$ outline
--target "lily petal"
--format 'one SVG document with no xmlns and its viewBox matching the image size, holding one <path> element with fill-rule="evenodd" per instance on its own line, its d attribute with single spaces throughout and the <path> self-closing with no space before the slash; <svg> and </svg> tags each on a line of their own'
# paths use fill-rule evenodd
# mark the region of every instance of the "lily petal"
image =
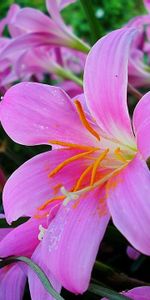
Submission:
<svg viewBox="0 0 150 300">
<path fill-rule="evenodd" d="M 19 168 L 14 172 L 5 185 L 3 193 L 3 202 L 5 213 L 6 218 L 9 223 L 17 219 L 22 216 L 31 216 L 38 213 L 37 208 L 42 205 L 45 201 L 58 195 L 60 195 L 60 187 L 63 186 L 68 190 L 72 188 L 86 167 L 86 161 L 80 160 L 80 164 L 77 164 L 75 161 L 65 167 L 53 177 L 49 178 L 48 174 L 58 165 L 62 162 L 70 157 L 75 155 L 80 152 L 76 150 L 64 150 L 60 149 L 43 153 L 36 156 L 25 163 Z"/>
<path fill-rule="evenodd" d="M 65 40 L 63 34 L 61 34 L 61 37 L 57 35 L 55 30 L 53 33 L 49 32 L 36 32 L 26 33 L 22 34 L 18 36 L 14 39 L 12 39 L 8 45 L 7 44 L 5 48 L 1 53 L 1 59 L 5 59 L 5 57 L 9 58 L 10 59 L 12 58 L 12 54 L 15 55 L 19 52 L 19 54 L 23 54 L 25 50 L 28 50 L 34 47 L 47 46 L 57 46 L 64 45 L 69 46 L 70 40 L 67 36 L 66 36 Z M 13 29 L 16 30 L 18 29 Z"/>
<path fill-rule="evenodd" d="M 150 296 L 150 287 L 149 286 L 145 286 L 141 287 L 138 287 L 128 291 L 122 294 L 133 298 L 130 299 L 139 300 L 149 300 Z"/>
<path fill-rule="evenodd" d="M 30 257 L 35 249 L 39 242 L 38 238 L 39 230 L 39 224 L 44 224 L 44 226 L 46 222 L 42 220 L 30 219 L 30 220 L 19 226 L 14 229 L 3 238 L 0 243 L 0 257 L 5 257 L 13 255 L 21 255 L 28 256 Z"/>
<path fill-rule="evenodd" d="M 19 11 L 20 7 L 16 4 L 12 4 L 9 9 L 7 13 L 7 16 L 0 21 L 0 36 L 1 36 L 6 25 L 8 25 L 8 28 L 12 20 L 18 11 Z"/>
<path fill-rule="evenodd" d="M 150 92 L 149 92 L 143 96 L 135 108 L 133 116 L 133 123 L 135 134 L 136 136 L 138 149 L 139 149 L 144 159 L 147 159 L 150 155 L 150 141 L 149 137 L 150 127 Z"/>
<path fill-rule="evenodd" d="M 22 33 L 39 32 L 52 32 L 50 33 L 57 31 L 57 27 L 55 23 L 46 15 L 40 11 L 36 9 L 32 8 L 23 8 L 16 14 L 15 18 L 12 23 L 12 25 L 21 30 L 22 30 Z"/>
<path fill-rule="evenodd" d="M 92 141 L 95 142 L 95 140 L 83 126 L 72 102 L 68 95 L 64 91 L 57 87 L 36 83 L 31 83 L 21 83 L 14 86 L 7 91 L 1 103 L 0 112 L 2 125 L 9 136 L 16 142 L 27 145 L 48 144 L 49 140 L 56 140 L 70 142 L 80 144 L 91 145 Z"/>
<path fill-rule="evenodd" d="M 137 287 L 126 292 L 120 293 L 126 296 L 130 297 L 130 299 L 137 300 L 149 300 L 150 296 L 150 287 L 148 286 L 145 286 L 141 287 Z M 107 298 L 103 298 L 102 300 L 107 300 Z"/>
<path fill-rule="evenodd" d="M 129 74 L 129 83 L 135 87 L 149 87 L 150 83 L 150 73 L 147 71 L 146 70 L 145 66 L 142 60 L 141 55 L 143 56 L 143 53 L 139 50 L 135 50 L 137 51 L 132 51 L 129 62 L 129 66 L 128 70 Z"/>
<path fill-rule="evenodd" d="M 131 43 L 135 35 L 136 31 L 135 29 L 120 29 L 110 33 L 98 41 L 91 50 L 86 61 L 84 77 L 84 85 L 85 95 L 87 99 L 87 103 L 92 114 L 103 131 L 109 136 L 119 140 L 119 141 L 133 143 L 131 142 L 133 136 L 130 119 L 127 106 L 127 96 L 128 64 L 129 52 Z"/>
<path fill-rule="evenodd" d="M 12 228 L 0 228 L 0 241 L 10 232 L 12 231 Z"/>
<path fill-rule="evenodd" d="M 46 0 L 46 6 L 49 13 L 53 19 L 58 24 L 62 27 L 66 27 L 67 28 L 64 23 L 62 19 L 60 14 L 60 10 L 61 10 L 67 6 L 68 5 L 75 2 L 77 0 Z"/>
<path fill-rule="evenodd" d="M 0 296 L 2 300 L 22 300 L 23 296 L 26 279 L 26 277 L 24 273 L 19 266 L 15 265 L 14 266 L 8 267 L 8 266 L 1 269 L 0 270 Z"/>
<path fill-rule="evenodd" d="M 53 300 L 54 298 L 46 291 L 36 274 L 36 273 L 29 269 L 28 274 L 29 286 L 32 300 L 39 300 L 43 299 L 46 300 Z M 38 245 L 40 246 L 38 246 L 33 254 L 32 259 L 34 262 L 38 264 L 38 265 L 44 272 L 47 276 L 53 287 L 57 292 L 60 292 L 61 290 L 61 286 L 54 277 L 47 267 L 47 266 L 42 259 L 41 250 L 41 244 Z"/>
<path fill-rule="evenodd" d="M 77 0 L 46 0 L 46 5 L 48 10 L 51 16 L 53 14 L 52 12 L 56 11 L 56 8 L 59 12 L 60 11 L 70 4 L 74 3 Z"/>
<path fill-rule="evenodd" d="M 102 191 L 96 190 L 89 193 L 74 202 L 70 202 L 67 206 L 62 206 L 56 216 L 50 224 L 42 242 L 43 252 L 43 259 L 47 256 L 47 266 L 62 285 L 64 287 L 74 293 L 83 293 L 87 288 L 90 280 L 91 272 L 93 267 L 100 243 L 102 239 L 109 220 L 109 215 L 107 211 L 107 208 L 100 204 L 99 202 L 104 195 Z"/>
<path fill-rule="evenodd" d="M 112 216 L 113 221 L 115 225 L 133 246 L 137 250 L 145 254 L 150 255 L 150 234 L 149 230 L 150 222 L 150 201 L 149 197 L 150 187 L 150 175 L 149 170 L 144 160 L 140 156 L 136 156 L 131 163 L 113 179 L 109 182 L 108 187 L 108 207 Z"/>
</svg>

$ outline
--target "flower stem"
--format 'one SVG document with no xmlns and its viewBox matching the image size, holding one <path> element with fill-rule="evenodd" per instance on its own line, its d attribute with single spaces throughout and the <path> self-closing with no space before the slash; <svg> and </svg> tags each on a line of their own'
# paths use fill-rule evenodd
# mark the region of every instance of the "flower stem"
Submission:
<svg viewBox="0 0 150 300">
<path fill-rule="evenodd" d="M 91 48 L 87 43 L 83 42 L 80 38 L 76 37 L 75 38 L 75 39 L 70 46 L 70 48 L 77 50 L 84 53 L 88 54 Z"/>
<path fill-rule="evenodd" d="M 128 289 L 139 286 L 143 286 L 145 285 L 150 286 L 150 283 L 145 282 L 134 278 L 128 277 L 126 274 L 122 273 L 118 273 L 112 269 L 112 268 L 101 262 L 97 261 L 96 260 L 94 267 L 94 269 L 98 272 L 99 276 L 101 279 L 101 283 L 106 284 L 112 288 L 115 288 L 121 290 Z"/>
<path fill-rule="evenodd" d="M 132 95 L 138 100 L 140 100 L 143 96 L 137 89 L 130 84 L 128 84 L 128 92 Z"/>
<path fill-rule="evenodd" d="M 82 79 L 78 77 L 69 70 L 65 69 L 62 67 L 58 65 L 54 68 L 54 73 L 60 77 L 64 79 L 71 80 L 78 84 L 79 86 L 83 87 L 83 83 Z"/>
</svg>

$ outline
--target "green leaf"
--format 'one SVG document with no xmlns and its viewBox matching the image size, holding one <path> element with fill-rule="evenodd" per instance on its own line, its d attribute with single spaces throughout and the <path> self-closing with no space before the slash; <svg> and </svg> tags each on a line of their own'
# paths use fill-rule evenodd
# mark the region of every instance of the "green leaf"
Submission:
<svg viewBox="0 0 150 300">
<path fill-rule="evenodd" d="M 92 0 L 80 0 L 80 1 L 85 13 L 90 26 L 91 37 L 93 45 L 101 36 L 100 25 L 100 23 L 97 19 L 94 12 L 94 9 Z"/>
<path fill-rule="evenodd" d="M 58 293 L 54 290 L 48 278 L 39 266 L 36 264 L 30 259 L 26 257 L 22 256 L 16 256 L 18 257 L 13 256 L 11 257 L 10 257 L 3 259 L 0 260 L 0 268 L 1 268 L 12 263 L 17 262 L 23 262 L 29 266 L 36 274 L 40 280 L 44 287 L 48 292 L 51 295 L 57 300 L 64 300 L 64 298 Z"/>
<path fill-rule="evenodd" d="M 110 300 L 126 300 L 124 299 L 128 300 L 126 299 L 130 300 L 129 299 L 131 300 L 131 298 L 121 295 L 114 291 L 110 289 L 105 288 L 96 284 L 91 284 L 89 288 L 89 290 L 90 292 L 95 294 L 95 295 L 107 297 Z"/>
</svg>

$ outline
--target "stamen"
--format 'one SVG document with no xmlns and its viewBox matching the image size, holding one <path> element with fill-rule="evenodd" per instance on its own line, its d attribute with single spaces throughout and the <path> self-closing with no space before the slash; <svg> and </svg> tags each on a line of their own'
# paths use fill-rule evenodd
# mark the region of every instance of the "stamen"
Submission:
<svg viewBox="0 0 150 300">
<path fill-rule="evenodd" d="M 116 148 L 114 152 L 117 157 L 121 162 L 126 163 L 127 161 L 123 155 L 121 150 L 119 146 L 118 148 Z"/>
<path fill-rule="evenodd" d="M 77 191 L 73 191 L 71 192 L 67 191 L 64 187 L 61 187 L 61 191 L 64 196 L 63 195 L 64 199 L 63 204 L 65 207 L 70 201 L 79 199 L 80 195 L 81 195 L 92 190 L 97 187 L 99 187 L 103 184 L 105 183 L 111 178 L 116 175 L 120 173 L 120 171 L 124 169 L 128 164 L 127 162 L 126 164 L 125 164 L 116 170 L 113 171 L 107 174 L 107 175 L 95 182 L 94 183 L 92 186 L 90 185 L 82 189 Z M 74 203 L 76 207 L 76 202 Z M 78 204 L 78 201 L 77 202 Z"/>
<path fill-rule="evenodd" d="M 53 176 L 57 173 L 64 167 L 69 164 L 69 163 L 79 159 L 87 155 L 88 154 L 94 153 L 95 151 L 99 150 L 99 148 L 95 148 L 91 150 L 83 153 L 78 154 L 67 159 L 61 163 L 54 169 L 52 170 L 48 176 L 48 177 L 52 177 Z"/>
<path fill-rule="evenodd" d="M 52 145 L 58 145 L 71 148 L 79 149 L 83 150 L 81 149 L 85 150 L 89 150 L 93 149 L 93 147 L 81 145 L 79 144 L 70 143 L 61 141 L 53 140 L 49 140 L 49 143 Z"/>
<path fill-rule="evenodd" d="M 84 188 L 74 193 L 77 195 L 78 195 L 78 197 L 83 194 L 92 190 L 97 187 L 99 187 L 103 184 L 107 182 L 108 180 L 114 176 L 119 174 L 126 166 L 127 168 L 128 162 L 126 163 L 119 168 L 107 174 L 102 178 L 101 177 L 98 181 L 94 182 L 94 183 L 91 187 L 91 185 Z"/>
<path fill-rule="evenodd" d="M 46 201 L 39 207 L 38 206 L 38 210 L 42 210 L 46 208 L 49 204 L 57 200 L 64 200 L 65 198 L 65 196 L 61 195 L 62 196 L 57 196 L 50 199 Z"/>
<path fill-rule="evenodd" d="M 37 214 L 34 215 L 35 220 L 36 219 L 40 219 L 44 218 L 48 216 L 48 213 L 46 211 L 45 213 L 41 215 Z"/>
<path fill-rule="evenodd" d="M 109 151 L 109 149 L 106 149 L 105 151 L 101 153 L 97 160 L 95 162 L 93 166 L 93 168 L 92 172 L 90 185 L 93 185 L 95 180 L 97 170 L 101 161 L 103 161 L 107 155 Z"/>
<path fill-rule="evenodd" d="M 74 102 L 76 106 L 77 110 L 79 114 L 80 119 L 82 123 L 89 132 L 94 136 L 95 136 L 98 141 L 100 141 L 100 137 L 98 133 L 93 129 L 86 118 L 84 111 L 81 104 L 78 100 L 75 100 Z"/>
<path fill-rule="evenodd" d="M 73 192 L 77 191 L 80 187 L 82 183 L 82 182 L 85 177 L 90 171 L 93 167 L 93 164 L 91 164 L 91 165 L 87 167 L 83 173 L 82 173 L 75 186 Z"/>
</svg>

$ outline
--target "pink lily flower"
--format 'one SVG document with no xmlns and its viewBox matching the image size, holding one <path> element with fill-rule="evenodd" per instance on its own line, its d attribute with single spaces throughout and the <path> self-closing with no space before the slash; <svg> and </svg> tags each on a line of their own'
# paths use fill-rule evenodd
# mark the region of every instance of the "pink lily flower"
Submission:
<svg viewBox="0 0 150 300">
<path fill-rule="evenodd" d="M 2 58 L 0 57 L 0 89 L 4 87 L 5 88 L 7 89 L 13 82 L 19 79 L 18 74 L 17 74 L 15 66 L 18 60 L 18 55 L 14 54 L 13 57 L 9 57 L 9 59 L 7 56 Z M 0 56 L 2 52 L 3 52 L 4 48 L 8 46 L 11 42 L 9 38 L 0 38 Z"/>
<path fill-rule="evenodd" d="M 8 47 L 9 47 L 10 44 L 12 40 L 9 38 L 3 37 L 1 36 L 0 39 L 0 89 L 3 90 L 7 89 L 10 84 L 15 81 L 19 79 L 15 69 L 15 66 L 18 59 L 18 54 L 17 52 L 17 56 L 15 52 L 13 55 L 6 56 L 8 55 L 4 55 L 4 49 Z M 3 35 L 2 34 L 6 26 L 8 27 L 8 31 L 9 30 L 9 26 L 11 23 L 13 19 L 20 9 L 19 5 L 13 4 L 8 11 L 6 17 L 0 21 L 0 35 Z"/>
<path fill-rule="evenodd" d="M 149 13 L 150 11 L 150 0 L 144 0 L 143 2 L 144 2 L 145 7 Z"/>
<path fill-rule="evenodd" d="M 65 79 L 65 73 L 71 70 L 78 75 L 81 71 L 83 72 L 85 61 L 85 55 L 80 56 L 77 52 L 70 49 L 61 49 L 57 47 L 38 47 L 29 50 L 22 54 L 13 67 L 14 67 L 15 72 L 20 80 L 23 81 L 32 80 L 32 75 L 39 81 L 43 80 L 45 74 L 50 75 L 52 79 L 57 80 L 57 85 L 63 88 L 68 94 L 72 98 L 79 94 L 83 93 L 83 88 L 78 84 L 68 79 L 70 78 Z M 64 68 L 64 75 L 59 75 L 60 68 Z"/>
<path fill-rule="evenodd" d="M 64 69 L 66 70 L 70 70 L 74 72 L 76 74 L 82 73 L 84 68 L 86 57 L 86 55 L 77 52 L 70 49 L 68 49 L 57 47 L 50 47 L 46 46 L 48 47 L 39 47 L 28 50 L 30 51 L 25 51 L 20 57 L 17 62 L 15 68 L 19 78 L 26 79 L 26 80 L 30 79 L 32 75 L 42 78 L 44 74 L 49 74 L 53 76 L 54 78 L 58 80 L 57 71 L 60 67 L 66 68 Z"/>
<path fill-rule="evenodd" d="M 9 84 L 10 81 L 16 79 L 16 76 L 14 76 L 14 71 L 12 71 L 11 66 L 11 60 L 6 57 L 2 59 L 0 59 L 0 87 L 2 87 L 8 84 Z M 0 37 L 0 54 L 2 53 L 4 48 L 9 44 L 10 40 L 8 38 L 4 38 Z"/>
<path fill-rule="evenodd" d="M 2 36 L 5 26 L 8 26 L 9 28 L 9 23 L 11 23 L 13 18 L 14 18 L 17 12 L 19 11 L 20 7 L 16 4 L 12 4 L 9 9 L 7 13 L 6 17 L 1 20 L 0 21 L 0 36 Z"/>
<path fill-rule="evenodd" d="M 54 288 L 59 292 L 61 288 L 60 284 L 56 281 L 54 277 L 43 262 L 39 254 L 39 250 L 41 246 L 40 241 L 37 237 L 40 237 L 39 232 L 39 224 L 43 224 L 45 227 L 45 221 L 37 219 L 30 219 L 30 220 L 21 225 L 14 229 L 10 228 L 6 228 L 0 229 L 0 257 L 13 256 L 11 255 L 20 256 L 25 256 L 29 257 L 33 256 L 34 261 L 43 269 L 45 273 L 51 281 Z M 34 272 L 28 269 L 22 264 L 15 263 L 0 269 L 0 295 L 2 300 L 19 300 L 23 299 L 24 290 L 26 281 L 28 276 L 29 286 L 32 300 L 39 300 L 43 299 L 48 300 L 55 300 L 51 295 L 50 296 L 44 288 Z M 1 214 L 0 218 L 5 218 Z"/>
<path fill-rule="evenodd" d="M 121 293 L 125 296 L 127 296 L 134 300 L 149 300 L 150 298 L 150 287 L 148 286 L 144 286 L 142 287 L 137 287 L 130 290 L 126 292 L 123 292 Z M 108 298 L 104 298 L 101 300 L 105 300 Z"/>
<path fill-rule="evenodd" d="M 75 0 L 46 0 L 46 5 L 47 9 L 53 20 L 55 20 L 56 23 L 61 25 L 65 27 L 65 25 L 61 17 L 60 12 L 63 9 L 67 6 L 77 1 Z"/>
<path fill-rule="evenodd" d="M 132 29 L 123 29 L 112 32 L 98 41 L 89 54 L 86 63 L 84 77 L 84 89 L 85 97 L 81 96 L 73 102 L 64 91 L 57 87 L 34 83 L 20 83 L 7 91 L 1 103 L 0 113 L 2 125 L 9 136 L 16 142 L 26 145 L 49 144 L 53 145 L 53 150 L 39 155 L 22 165 L 8 180 L 5 186 L 3 196 L 3 203 L 7 220 L 11 222 L 22 216 L 50 218 L 49 226 L 45 228 L 45 233 L 41 245 L 41 255 L 48 267 L 63 287 L 75 293 L 83 293 L 88 287 L 92 268 L 102 239 L 111 215 L 115 225 L 134 247 L 141 252 L 150 255 L 150 236 L 149 232 L 150 216 L 150 203 L 148 198 L 150 186 L 150 174 L 146 162 L 150 152 L 149 133 L 150 93 L 146 94 L 138 104 L 134 112 L 132 124 L 128 112 L 127 101 L 128 63 L 131 43 L 135 37 L 136 31 Z"/>
<path fill-rule="evenodd" d="M 25 275 L 21 269 L 18 265 L 14 265 L 9 268 L 7 267 L 0 269 L 0 294 L 2 299 L 5 300 L 7 299 L 12 300 L 20 300 L 22 297 L 25 284 Z M 0 245 L 2 241 L 10 232 L 11 234 L 12 229 L 10 228 L 0 228 Z M 0 214 L 0 219 L 4 219 L 4 215 L 2 214 Z M 9 283 L 9 287 L 8 289 L 8 285 Z"/>
<path fill-rule="evenodd" d="M 133 43 L 131 49 L 131 51 L 129 63 L 129 83 L 133 85 L 135 87 L 149 87 L 150 85 L 150 68 L 149 64 L 150 60 L 150 14 L 139 16 L 138 16 L 129 21 L 129 23 L 125 26 L 135 28 L 139 30 L 139 33 Z M 144 4 L 147 9 L 149 13 L 150 11 L 149 9 L 150 7 L 149 1 L 145 0 Z M 145 56 L 147 56 L 147 62 L 144 61 Z"/>
<path fill-rule="evenodd" d="M 73 34 L 69 28 L 65 24 L 61 17 L 59 10 L 70 3 L 75 1 L 61 1 L 53 0 L 51 1 L 46 1 L 47 8 L 52 18 L 49 17 L 40 11 L 36 9 L 26 7 L 28 8 L 19 9 L 17 13 L 13 17 L 9 25 L 9 30 L 11 34 L 14 38 L 9 46 L 5 48 L 5 51 L 1 55 L 1 57 L 6 56 L 10 56 L 17 51 L 27 50 L 33 47 L 46 46 L 63 46 L 79 50 L 87 53 L 90 49 L 88 45 L 86 44 Z"/>
<path fill-rule="evenodd" d="M 144 86 L 146 87 L 150 86 L 150 81 L 149 62 L 147 63 L 144 62 L 144 55 L 147 55 L 147 61 L 149 61 L 150 54 L 149 35 L 150 31 L 149 33 L 148 23 L 150 26 L 150 16 L 148 15 L 144 15 L 146 16 L 141 16 L 137 17 L 130 21 L 127 25 L 127 27 L 137 28 L 139 29 L 139 33 L 134 42 L 131 48 L 131 51 L 129 63 L 129 83 L 133 85 L 135 87 L 140 87 Z M 145 35 L 147 40 L 146 42 L 145 40 Z M 147 28 L 145 29 L 146 24 Z"/>
<path fill-rule="evenodd" d="M 21 80 L 30 80 L 32 76 L 36 76 L 38 79 L 42 81 L 44 77 L 44 74 L 50 74 L 54 72 L 56 64 L 55 60 L 56 61 L 54 48 L 46 47 L 35 47 L 37 48 L 30 49 L 22 54 L 18 60 L 15 67 L 16 68 L 16 72 Z"/>
<path fill-rule="evenodd" d="M 36 76 L 37 80 L 42 80 L 45 73 L 56 73 L 59 68 L 59 64 L 68 69 L 72 70 L 76 73 L 82 71 L 84 66 L 86 55 L 72 49 L 68 49 L 57 47 L 52 47 L 51 43 L 47 42 L 41 45 L 37 37 L 39 33 L 43 39 L 45 33 L 42 32 L 47 29 L 56 33 L 57 31 L 55 27 L 61 27 L 68 32 L 71 32 L 63 22 L 59 10 L 73 1 L 61 1 L 58 6 L 57 1 L 47 1 L 47 6 L 53 17 L 53 20 L 49 18 L 40 11 L 28 8 L 22 9 L 16 5 L 12 5 L 6 17 L 7 22 L 5 22 L 5 27 L 7 24 L 10 34 L 13 39 L 5 39 L 8 43 L 2 43 L 4 39 L 2 37 L 0 42 L 4 45 L 0 52 L 1 53 L 0 84 L 1 88 L 5 87 L 6 88 L 16 80 L 30 80 L 32 76 Z M 75 95 L 82 92 L 82 90 L 77 84 L 73 84 L 73 88 L 67 88 L 71 96 Z M 22 38 L 22 36 L 25 43 L 25 48 L 22 43 L 18 42 L 17 38 Z M 34 37 L 30 45 L 30 38 L 27 38 L 33 33 Z M 27 24 L 22 23 L 24 19 Z M 60 61 L 57 61 L 59 57 L 60 56 Z M 50 26 L 51 22 L 54 26 Z M 60 52 L 59 56 L 56 52 Z M 48 22 L 47 27 L 45 22 Z M 63 37 L 62 33 L 60 37 Z M 54 78 L 58 79 L 58 76 Z"/>
</svg>

